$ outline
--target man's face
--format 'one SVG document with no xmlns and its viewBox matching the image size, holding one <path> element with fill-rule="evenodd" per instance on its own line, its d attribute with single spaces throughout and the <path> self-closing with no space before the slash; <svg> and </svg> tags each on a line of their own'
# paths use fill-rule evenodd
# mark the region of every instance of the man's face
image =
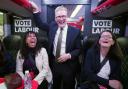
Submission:
<svg viewBox="0 0 128 89">
<path fill-rule="evenodd" d="M 55 21 L 57 22 L 58 26 L 62 28 L 63 27 L 66 25 L 67 21 L 67 12 L 63 10 L 59 10 L 61 11 L 57 11 L 55 14 Z"/>
</svg>

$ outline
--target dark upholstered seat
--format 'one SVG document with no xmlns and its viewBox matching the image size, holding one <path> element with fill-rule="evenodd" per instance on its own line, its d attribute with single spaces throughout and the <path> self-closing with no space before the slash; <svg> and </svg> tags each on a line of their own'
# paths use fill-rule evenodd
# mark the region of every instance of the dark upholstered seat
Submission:
<svg viewBox="0 0 128 89">
<path fill-rule="evenodd" d="M 117 40 L 122 50 L 124 55 L 124 59 L 122 59 L 122 68 L 121 71 L 122 69 L 121 74 L 121 78 L 123 86 L 123 89 L 128 89 L 128 84 L 127 86 L 128 80 L 128 37 L 120 37 L 118 38 L 117 39 Z"/>
<path fill-rule="evenodd" d="M 7 51 L 13 56 L 13 59 L 16 59 L 16 56 L 17 52 L 19 49 L 21 45 L 21 37 L 18 35 L 10 35 L 6 37 L 3 39 L 3 42 Z"/>
</svg>

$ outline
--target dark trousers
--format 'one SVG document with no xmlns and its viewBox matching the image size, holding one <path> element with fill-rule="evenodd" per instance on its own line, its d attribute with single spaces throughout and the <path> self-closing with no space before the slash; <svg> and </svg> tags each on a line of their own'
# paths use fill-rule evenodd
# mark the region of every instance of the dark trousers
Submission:
<svg viewBox="0 0 128 89">
<path fill-rule="evenodd" d="M 55 62 L 54 61 L 52 70 L 53 74 L 53 89 L 75 89 L 75 75 L 73 71 L 67 63 L 57 63 Z"/>
<path fill-rule="evenodd" d="M 38 87 L 38 89 L 48 89 L 48 84 L 47 80 L 43 80 L 43 81 Z"/>
</svg>

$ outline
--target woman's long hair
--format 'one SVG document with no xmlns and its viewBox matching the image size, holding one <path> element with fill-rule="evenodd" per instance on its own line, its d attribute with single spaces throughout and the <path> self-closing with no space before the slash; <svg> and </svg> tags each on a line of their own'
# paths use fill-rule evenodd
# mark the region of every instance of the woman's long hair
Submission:
<svg viewBox="0 0 128 89">
<path fill-rule="evenodd" d="M 36 56 L 36 54 L 40 51 L 41 47 L 41 46 L 38 41 L 38 38 L 36 33 L 32 31 L 28 31 L 24 36 L 23 39 L 20 51 L 22 58 L 25 59 L 27 58 L 30 51 L 33 52 L 34 56 Z M 35 34 L 36 38 L 37 38 L 37 42 L 35 47 L 33 48 L 28 47 L 27 42 L 26 44 L 26 39 L 28 35 L 29 34 Z"/>
<path fill-rule="evenodd" d="M 102 32 L 101 33 L 98 38 L 98 39 L 95 44 L 94 46 L 96 50 L 96 51 L 100 51 L 100 47 L 99 40 L 102 34 L 102 33 L 107 32 L 109 32 L 112 36 L 113 42 L 114 40 L 114 45 L 111 46 L 109 51 L 107 55 L 107 57 L 114 59 L 119 59 L 119 60 L 123 59 L 123 54 L 121 49 L 116 39 L 116 37 L 111 31 L 107 30 L 106 30 Z"/>
</svg>

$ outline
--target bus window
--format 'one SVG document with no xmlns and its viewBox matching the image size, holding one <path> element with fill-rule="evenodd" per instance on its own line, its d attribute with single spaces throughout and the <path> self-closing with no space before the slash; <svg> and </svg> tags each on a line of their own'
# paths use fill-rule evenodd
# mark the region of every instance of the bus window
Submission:
<svg viewBox="0 0 128 89">
<path fill-rule="evenodd" d="M 1 40 L 4 34 L 3 31 L 3 14 L 4 13 L 0 12 L 0 38 Z"/>
</svg>

